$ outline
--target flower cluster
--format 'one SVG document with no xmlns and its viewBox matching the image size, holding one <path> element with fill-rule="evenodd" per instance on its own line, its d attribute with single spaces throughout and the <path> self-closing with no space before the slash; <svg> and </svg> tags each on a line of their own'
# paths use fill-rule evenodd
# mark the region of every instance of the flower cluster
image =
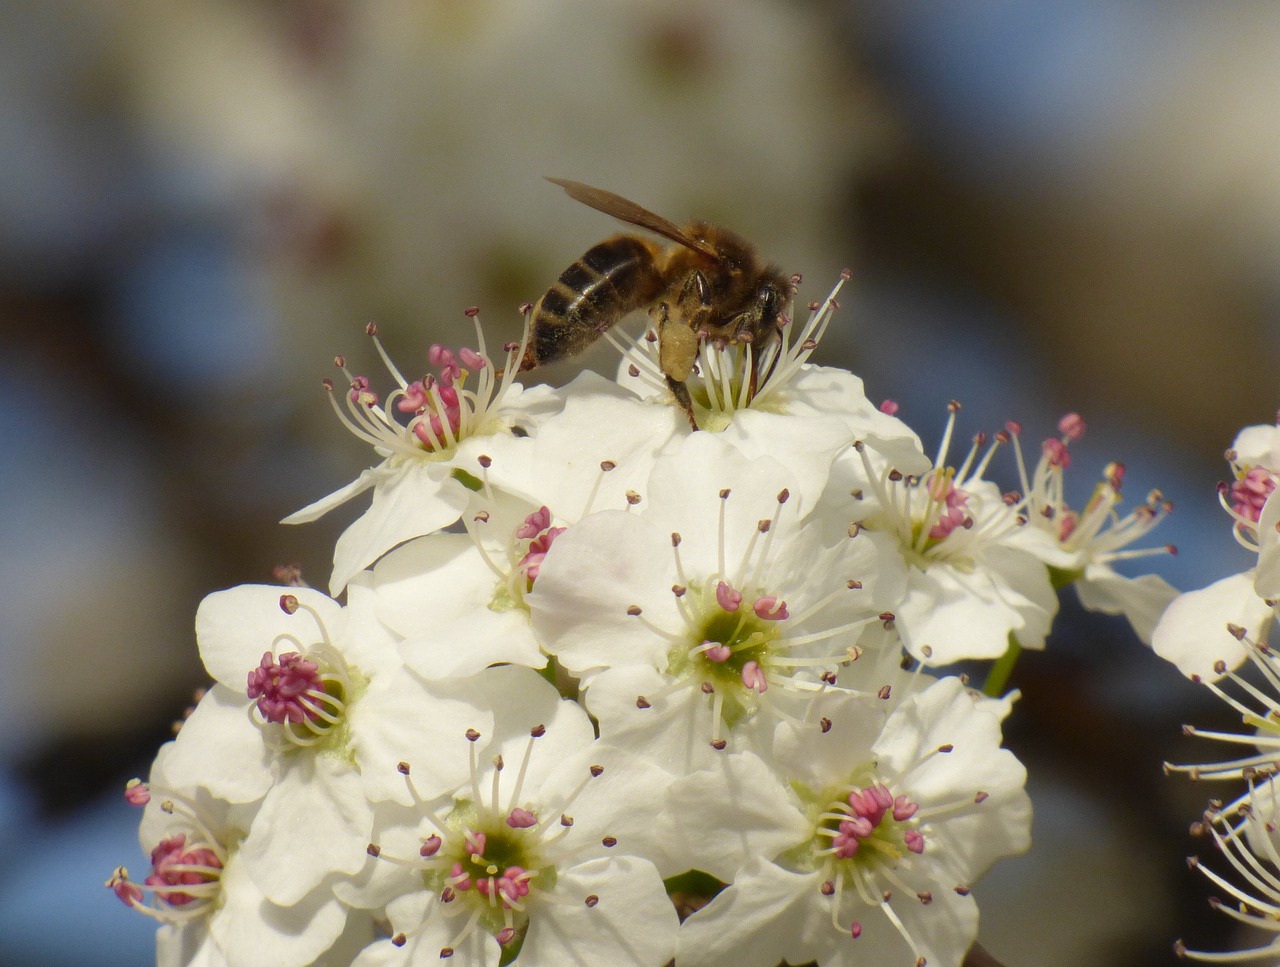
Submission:
<svg viewBox="0 0 1280 967">
<path fill-rule="evenodd" d="M 1280 593 L 1280 499 L 1273 496 L 1280 477 L 1280 425 L 1261 425 L 1244 428 L 1225 455 L 1232 477 L 1218 486 L 1219 501 L 1229 517 L 1231 536 L 1257 560 L 1252 568 L 1176 597 L 1156 626 L 1152 647 L 1194 681 L 1200 682 L 1240 717 L 1244 732 L 1219 732 L 1184 726 L 1185 734 L 1220 743 L 1232 751 L 1228 759 L 1186 764 L 1166 763 L 1165 770 L 1197 780 L 1232 782 L 1230 797 L 1214 796 L 1192 829 L 1235 874 L 1226 874 L 1192 856 L 1188 863 L 1234 902 L 1211 899 L 1211 905 L 1270 940 L 1230 953 L 1193 950 L 1179 940 L 1174 948 L 1181 958 L 1213 962 L 1251 962 L 1280 956 L 1280 923 L 1275 915 L 1280 899 L 1280 855 L 1276 833 L 1280 815 L 1275 776 L 1280 768 L 1280 659 L 1267 642 Z"/>
<path fill-rule="evenodd" d="M 772 967 L 778 963 L 958 967 L 978 932 L 972 885 L 994 861 L 1028 847 L 1030 814 L 1023 767 L 1000 741 L 1015 696 L 985 697 L 940 666 L 1043 646 L 1061 586 L 1074 582 L 1087 606 L 1126 614 L 1144 636 L 1173 591 L 1154 579 L 1121 578 L 1111 565 L 1168 510 L 1158 495 L 1124 518 L 1117 511 L 1122 471 L 1113 464 L 1083 510 L 1068 507 L 1061 478 L 1084 423 L 1069 416 L 1028 473 L 1014 424 L 952 456 L 959 406 L 953 405 L 933 460 L 889 403 L 873 406 L 855 375 L 808 362 L 836 306 L 835 291 L 798 328 L 783 315 L 773 344 L 703 346 L 689 387 L 701 431 L 671 401 L 650 336 L 626 345 L 617 381 L 585 373 L 560 390 L 514 382 L 529 334 L 503 351 L 429 349 L 430 375 L 409 381 L 382 355 L 394 384 L 389 394 L 339 360 L 346 386 L 327 385 L 343 425 L 374 448 L 378 462 L 355 482 L 288 518 L 306 522 L 369 490 L 373 501 L 338 541 L 328 595 L 303 584 L 237 587 L 208 596 L 196 617 L 198 648 L 214 683 L 129 797 L 145 809 L 140 835 L 153 869 L 139 882 L 119 868 L 107 884 L 127 904 L 161 922 L 161 964 L 402 965 L 448 960 L 468 965 L 576 963 Z M 1010 445 L 1019 492 L 991 480 L 997 451 Z"/>
</svg>

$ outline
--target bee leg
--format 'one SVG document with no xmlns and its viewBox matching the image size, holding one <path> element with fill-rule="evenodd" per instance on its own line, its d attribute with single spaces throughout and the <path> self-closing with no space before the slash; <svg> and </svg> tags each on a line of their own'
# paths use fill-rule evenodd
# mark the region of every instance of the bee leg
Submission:
<svg viewBox="0 0 1280 967">
<path fill-rule="evenodd" d="M 683 409 L 694 432 L 699 429 L 694 412 L 691 397 L 684 381 L 675 379 L 667 374 L 666 382 L 677 402 Z"/>
</svg>

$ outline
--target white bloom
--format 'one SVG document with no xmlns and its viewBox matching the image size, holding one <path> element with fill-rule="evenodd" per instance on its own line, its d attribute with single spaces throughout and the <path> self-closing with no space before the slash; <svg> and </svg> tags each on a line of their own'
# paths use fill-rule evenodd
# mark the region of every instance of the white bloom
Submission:
<svg viewBox="0 0 1280 967">
<path fill-rule="evenodd" d="M 151 871 L 142 884 L 130 880 L 127 870 L 120 866 L 106 883 L 124 903 L 162 923 L 157 950 L 158 967 L 183 967 L 187 965 L 245 967 L 267 963 L 284 966 L 347 963 L 352 955 L 329 950 L 349 926 L 347 912 L 327 888 L 314 890 L 286 906 L 275 905 L 263 894 L 247 871 L 239 845 L 255 816 L 253 807 L 229 805 L 193 790 L 186 792 L 171 784 L 166 768 L 175 755 L 175 743 L 168 743 L 158 752 L 148 785 L 132 782 L 126 794 L 131 802 L 146 806 L 139 832 L 143 847 L 151 852 Z M 357 948 L 372 938 L 372 928 L 365 918 L 355 917 L 349 922 Z"/>
<path fill-rule="evenodd" d="M 1001 432 L 984 454 L 985 435 L 978 435 L 958 468 L 946 463 L 959 404 L 952 404 L 934 468 L 920 476 L 906 474 L 874 453 L 862 440 L 854 446 L 861 460 L 865 489 L 855 489 L 850 511 L 869 530 L 891 536 L 908 573 L 905 599 L 891 606 L 902 641 L 916 658 L 936 666 L 968 658 L 996 658 L 1008 649 L 1011 637 L 1024 647 L 1042 647 L 1058 601 L 1042 559 L 1054 543 L 1048 535 L 1025 527 L 1026 521 L 1014 511 L 1015 497 L 1004 495 L 983 476 L 998 446 L 1008 438 Z"/>
<path fill-rule="evenodd" d="M 843 663 L 857 656 L 852 647 L 862 627 L 880 620 L 876 594 L 897 597 L 892 568 L 880 567 L 872 539 L 842 530 L 830 540 L 817 523 L 804 523 L 806 507 L 788 491 L 792 471 L 769 458 L 747 459 L 719 435 L 696 432 L 658 461 L 637 512 L 600 512 L 569 528 L 555 543 L 528 598 L 534 627 L 547 650 L 587 685 L 586 700 L 606 739 L 641 738 L 667 767 L 682 772 L 726 745 L 730 734 L 745 742 L 749 731 L 770 735 L 777 715 L 785 717 Z"/>
<path fill-rule="evenodd" d="M 337 361 L 350 385 L 343 392 L 344 408 L 333 396 L 336 387 L 325 381 L 337 417 L 352 433 L 373 447 L 381 462 L 344 487 L 285 518 L 284 523 L 311 522 L 368 489 L 374 490 L 371 507 L 341 535 L 336 547 L 330 591 L 337 595 L 354 575 L 401 542 L 445 528 L 457 520 L 486 465 L 519 450 L 532 425 L 553 406 L 557 395 L 544 385 L 527 390 L 513 381 L 524 344 L 507 344 L 505 373 L 498 379 L 477 322 L 478 351 L 463 349 L 456 354 L 434 345 L 427 355 L 438 373 L 408 382 L 383 351 L 373 326 L 368 329 L 381 358 L 398 387 L 382 402 L 366 377 L 350 375 L 341 356 Z M 465 387 L 471 377 L 476 379 L 475 390 Z"/>
<path fill-rule="evenodd" d="M 829 461 L 822 455 L 855 439 L 864 439 L 892 457 L 900 468 L 913 473 L 927 468 L 927 461 L 919 452 L 919 439 L 902 421 L 870 403 L 860 379 L 847 371 L 808 363 L 840 304 L 835 299 L 849 275 L 844 273 L 825 301 L 808 305 L 810 316 L 797 336 L 788 317 L 781 317 L 778 338 L 759 348 L 748 341 L 723 345 L 707 339 L 701 342 L 695 371 L 687 382 L 700 429 L 720 433 L 750 457 L 768 455 L 797 470 L 791 489 L 809 499 L 816 499 L 815 483 L 826 478 Z M 629 346 L 611 335 L 611 342 L 624 354 L 617 380 L 649 400 L 671 401 L 659 361 L 656 334 L 650 332 Z"/>
<path fill-rule="evenodd" d="M 553 688 L 528 669 L 508 667 L 486 671 L 499 713 L 491 748 L 501 750 L 484 766 L 473 751 L 470 782 L 447 799 L 418 798 L 413 760 L 404 766 L 405 780 L 416 800 L 409 808 L 389 807 L 377 844 L 370 847 L 373 863 L 392 872 L 370 877 L 366 894 L 349 890 L 351 902 L 385 903 L 393 937 L 371 946 L 356 964 L 384 966 L 433 962 L 443 957 L 467 967 L 495 967 L 500 961 L 534 965 L 593 963 L 640 967 L 661 967 L 674 953 L 677 919 L 654 863 L 644 857 L 657 849 L 651 818 L 658 807 L 663 786 L 660 774 L 650 766 L 595 741 L 590 721 L 579 705 L 561 700 Z"/>
<path fill-rule="evenodd" d="M 1238 636 L 1224 631 L 1231 626 L 1258 641 L 1266 641 L 1276 612 L 1269 600 L 1280 590 L 1280 551 L 1276 532 L 1280 519 L 1280 501 L 1272 498 L 1277 482 L 1276 452 L 1280 442 L 1280 428 L 1256 425 L 1243 429 L 1225 455 L 1232 469 L 1234 483 L 1219 485 L 1219 501 L 1232 519 L 1232 536 L 1245 548 L 1259 553 L 1259 566 L 1178 596 L 1169 606 L 1152 634 L 1152 646 L 1156 653 L 1175 664 L 1186 676 L 1213 679 L 1240 665 L 1247 656 Z"/>
<path fill-rule="evenodd" d="M 1158 491 L 1151 491 L 1144 504 L 1122 518 L 1118 512 L 1125 466 L 1111 463 L 1085 506 L 1077 512 L 1065 500 L 1064 475 L 1071 462 L 1068 445 L 1082 436 L 1086 427 L 1079 415 L 1070 412 L 1058 422 L 1059 436 L 1045 439 L 1035 468 L 1029 476 L 1020 444 L 1020 427 L 1009 424 L 1024 495 L 1017 508 L 1030 525 L 1048 534 L 1054 541 L 1056 552 L 1045 559 L 1059 588 L 1073 583 L 1083 605 L 1090 610 L 1125 615 L 1142 641 L 1149 643 L 1159 617 L 1179 592 L 1157 575 L 1129 578 L 1114 571 L 1113 562 L 1177 551 L 1173 546 L 1133 550 L 1124 548 L 1148 534 L 1173 507 Z"/>
<path fill-rule="evenodd" d="M 1194 825 L 1193 830 L 1212 839 L 1215 856 L 1224 860 L 1233 872 L 1225 875 L 1202 863 L 1198 857 L 1189 857 L 1189 864 L 1232 901 L 1211 898 L 1210 906 L 1253 931 L 1273 935 L 1270 940 L 1248 948 L 1234 951 L 1201 951 L 1188 949 L 1180 939 L 1175 944 L 1175 952 L 1179 958 L 1212 963 L 1250 963 L 1267 958 L 1272 964 L 1280 953 L 1280 921 L 1275 914 L 1280 906 L 1280 837 L 1277 833 L 1280 801 L 1273 777 L 1249 776 L 1248 809 L 1223 809 L 1215 804 L 1206 811 L 1203 821 Z"/>
<path fill-rule="evenodd" d="M 675 782 L 659 825 L 678 829 L 687 863 L 732 883 L 682 925 L 677 961 L 708 967 L 764 967 L 815 960 L 826 967 L 865 965 L 958 967 L 977 933 L 977 911 L 969 887 L 996 859 L 1022 851 L 1029 845 L 1030 805 L 1024 791 L 1025 771 L 1009 751 L 1000 749 L 1000 721 L 1009 706 L 970 694 L 956 678 L 947 678 L 908 698 L 885 722 L 880 706 L 859 696 L 835 692 L 819 697 L 805 727 L 780 726 L 775 766 L 746 752 Z"/>
<path fill-rule="evenodd" d="M 208 596 L 198 609 L 196 624 L 202 659 L 217 682 L 183 726 L 169 768 L 176 782 L 204 787 L 233 803 L 262 800 L 258 819 L 241 848 L 243 862 L 263 891 L 276 903 L 292 905 L 333 873 L 354 874 L 362 868 L 373 821 L 373 802 L 407 796 L 395 767 L 398 761 L 454 732 L 460 715 L 483 725 L 488 715 L 474 710 L 475 694 L 457 685 L 435 691 L 402 670 L 393 636 L 373 618 L 372 593 L 363 581 L 350 585 L 347 608 L 311 589 L 245 585 Z M 460 783 L 467 774 L 465 749 L 457 749 L 452 760 L 443 752 L 422 765 L 420 781 L 440 793 Z"/>
</svg>

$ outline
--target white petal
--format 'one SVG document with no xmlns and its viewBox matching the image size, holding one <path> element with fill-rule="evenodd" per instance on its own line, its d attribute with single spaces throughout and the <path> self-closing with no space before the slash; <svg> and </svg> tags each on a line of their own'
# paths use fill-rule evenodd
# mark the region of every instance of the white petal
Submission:
<svg viewBox="0 0 1280 967">
<path fill-rule="evenodd" d="M 313 522 L 339 506 L 373 486 L 386 471 L 381 467 L 365 470 L 354 480 L 328 495 L 285 517 L 281 522 L 285 524 L 296 524 Z"/>
<path fill-rule="evenodd" d="M 314 589 L 258 585 L 243 585 L 209 595 L 201 602 L 196 615 L 196 634 L 202 660 L 213 677 L 236 692 L 246 690 L 248 673 L 259 665 L 265 651 L 299 651 L 320 639 L 315 618 L 303 608 L 289 615 L 280 608 L 281 595 L 295 596 L 300 603 L 314 610 L 330 629 L 341 624 L 341 605 Z"/>
<path fill-rule="evenodd" d="M 369 509 L 343 532 L 335 545 L 334 567 L 330 582 L 330 593 L 337 595 L 357 573 L 397 546 L 413 538 L 429 534 L 448 526 L 458 519 L 467 502 L 468 490 L 451 477 L 452 463 L 409 464 L 402 472 L 379 481 L 373 491 L 373 498 Z"/>
<path fill-rule="evenodd" d="M 663 967 L 675 953 L 678 919 L 655 867 L 646 861 L 628 855 L 589 861 L 560 873 L 553 893 L 563 902 L 541 904 L 531 913 L 529 930 L 518 960 L 533 965 L 591 965 L 595 967 Z M 585 901 L 590 895 L 599 899 L 589 907 Z"/>
<path fill-rule="evenodd" d="M 1089 610 L 1109 614 L 1122 614 L 1127 618 L 1139 638 L 1146 644 L 1150 644 L 1154 630 L 1162 614 L 1180 592 L 1158 575 L 1150 574 L 1132 578 L 1126 577 L 1103 565 L 1090 565 L 1082 578 L 1076 581 L 1074 585 L 1083 606 Z"/>
<path fill-rule="evenodd" d="M 169 783 L 178 788 L 203 787 L 219 798 L 238 803 L 254 802 L 264 796 L 273 783 L 273 764 L 275 755 L 264 742 L 261 730 L 254 725 L 247 713 L 250 701 L 242 691 L 238 694 L 221 684 L 215 684 L 203 697 L 190 717 L 184 721 L 165 765 Z"/>
<path fill-rule="evenodd" d="M 1168 606 L 1152 634 L 1152 646 L 1155 653 L 1175 664 L 1184 675 L 1213 681 L 1222 676 L 1214 667 L 1220 661 L 1225 663 L 1225 671 L 1235 669 L 1245 660 L 1246 652 L 1240 641 L 1226 630 L 1229 623 L 1241 627 L 1256 641 L 1265 641 L 1274 612 L 1254 590 L 1254 572 L 1250 570 L 1218 581 L 1205 588 L 1181 594 Z"/>
<path fill-rule="evenodd" d="M 781 962 L 803 964 L 817 959 L 825 946 L 819 939 L 823 929 L 836 933 L 828 920 L 820 892 L 820 874 L 795 874 L 758 858 L 742 869 L 736 881 L 684 922 L 680 928 L 677 963 L 709 967 L 776 967 Z M 821 960 L 824 967 L 839 961 Z M 888 962 L 864 961 L 870 965 Z"/>
<path fill-rule="evenodd" d="M 455 788 L 468 776 L 470 745 L 464 735 L 469 727 L 488 735 L 494 718 L 485 692 L 479 682 L 424 683 L 408 672 L 374 685 L 351 709 L 351 746 L 359 766 L 365 795 L 375 803 L 391 798 L 406 805 L 412 798 L 397 764 L 407 761 L 411 766 L 414 786 L 419 796 L 430 799 Z"/>
<path fill-rule="evenodd" d="M 549 652 L 554 653 L 569 670 L 580 675 L 621 663 L 664 664 L 669 642 L 646 627 L 646 622 L 673 632 L 683 626 L 670 588 L 675 581 L 670 535 L 643 518 L 623 512 L 605 511 L 587 518 L 559 536 L 545 559 L 533 590 L 527 597 L 533 628 Z M 642 608 L 645 623 L 626 613 L 632 605 Z"/>
<path fill-rule="evenodd" d="M 270 964 L 282 967 L 301 967 L 315 963 L 340 935 L 346 922 L 347 914 L 341 904 L 326 891 L 318 891 L 285 908 L 268 902 L 236 857 L 229 861 L 223 872 L 223 903 L 210 917 L 209 930 L 229 965 L 250 964 Z"/>
<path fill-rule="evenodd" d="M 1261 511 L 1257 527 L 1259 550 L 1259 559 L 1255 577 L 1255 591 L 1262 597 L 1273 599 L 1280 597 L 1280 498 L 1275 495 L 1280 492 L 1278 487 L 1267 499 Z"/>
<path fill-rule="evenodd" d="M 909 571 L 907 596 L 895 611 L 898 627 L 904 643 L 914 656 L 932 665 L 944 665 L 966 658 L 997 658 L 1008 648 L 1008 634 L 1023 624 L 1022 616 L 1003 599 L 991 576 L 982 570 L 967 575 L 946 564 L 932 564 L 926 572 L 913 567 Z"/>
<path fill-rule="evenodd" d="M 757 856 L 771 860 L 786 850 L 808 841 L 815 831 L 797 807 L 796 801 L 781 777 L 753 753 L 723 755 L 708 768 L 678 780 L 668 788 L 666 805 L 657 822 L 670 849 L 685 860 L 684 868 L 701 870 L 723 881 L 732 883 L 741 867 Z"/>
<path fill-rule="evenodd" d="M 282 906 L 294 906 L 332 873 L 355 874 L 365 865 L 373 818 L 372 809 L 365 797 L 357 770 L 337 759 L 304 753 L 297 755 L 265 800 L 238 855 L 265 896 Z"/>
</svg>

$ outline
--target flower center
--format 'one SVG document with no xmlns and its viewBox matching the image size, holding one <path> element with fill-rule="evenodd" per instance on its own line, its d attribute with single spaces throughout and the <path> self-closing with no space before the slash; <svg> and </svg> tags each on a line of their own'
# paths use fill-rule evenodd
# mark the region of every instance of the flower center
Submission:
<svg viewBox="0 0 1280 967">
<path fill-rule="evenodd" d="M 281 609 L 292 616 L 301 610 L 312 618 L 321 638 L 305 647 L 297 636 L 282 635 L 272 642 L 273 649 L 286 641 L 304 650 L 277 653 L 265 649 L 259 664 L 247 674 L 246 696 L 255 701 L 251 716 L 271 742 L 287 747 L 310 748 L 327 742 L 344 747 L 343 734 L 347 710 L 361 684 L 331 641 L 323 621 L 315 610 L 303 604 L 294 595 L 286 594 L 280 598 Z"/>
<path fill-rule="evenodd" d="M 831 855 L 843 866 L 871 869 L 885 865 L 894 865 L 909 852 L 919 854 L 924 850 L 924 836 L 912 821 L 919 806 L 904 795 L 895 796 L 885 784 L 877 782 L 849 791 L 847 796 L 830 804 L 817 831 L 819 853 Z M 851 876 L 854 869 L 844 869 L 844 875 Z"/>
</svg>

